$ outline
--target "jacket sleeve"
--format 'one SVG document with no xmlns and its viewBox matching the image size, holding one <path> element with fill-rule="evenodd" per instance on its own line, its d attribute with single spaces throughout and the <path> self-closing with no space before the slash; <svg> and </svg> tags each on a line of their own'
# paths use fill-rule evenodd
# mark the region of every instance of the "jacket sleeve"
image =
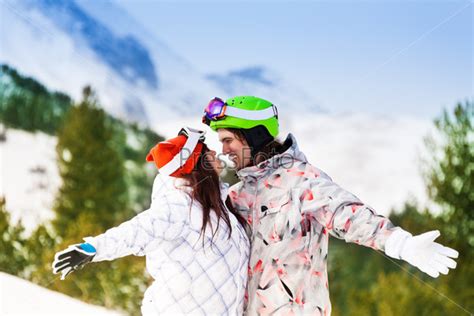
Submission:
<svg viewBox="0 0 474 316">
<path fill-rule="evenodd" d="M 162 195 L 158 201 L 154 201 L 149 209 L 144 211 L 128 221 L 108 230 L 104 233 L 95 237 L 87 237 L 83 240 L 93 245 L 96 249 L 97 253 L 93 260 L 94 262 L 107 260 L 111 260 L 133 254 L 139 256 L 145 255 L 149 250 L 153 249 L 161 243 L 159 242 L 173 240 L 184 234 L 188 224 L 189 204 L 183 197 L 178 194 L 173 193 L 171 194 Z"/>
<path fill-rule="evenodd" d="M 321 172 L 317 177 L 305 179 L 305 189 L 300 194 L 301 210 L 302 214 L 308 213 L 313 217 L 334 237 L 350 242 L 363 245 L 375 249 L 384 251 L 387 238 L 396 230 L 402 229 L 394 226 L 388 218 L 377 214 L 371 207 L 361 202 L 356 196 L 342 188 L 332 181 L 328 176 Z"/>
</svg>

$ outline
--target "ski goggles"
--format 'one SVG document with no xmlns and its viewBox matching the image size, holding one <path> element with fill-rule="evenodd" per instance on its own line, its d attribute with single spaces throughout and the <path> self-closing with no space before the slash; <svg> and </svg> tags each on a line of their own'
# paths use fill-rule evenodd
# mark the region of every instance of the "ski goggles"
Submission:
<svg viewBox="0 0 474 316">
<path fill-rule="evenodd" d="M 192 138 L 197 138 L 198 140 L 199 141 L 204 142 L 205 140 L 205 131 L 200 130 L 189 127 L 184 127 L 179 131 L 178 136 L 184 135 L 185 136 L 189 139 Z"/>
<path fill-rule="evenodd" d="M 237 117 L 238 118 L 250 120 L 263 120 L 268 119 L 274 117 L 274 116 L 278 118 L 278 111 L 276 106 L 274 105 L 266 109 L 260 110 L 247 110 L 228 106 L 221 98 L 215 97 L 207 105 L 204 110 L 204 115 L 202 119 L 202 122 L 207 125 L 210 125 L 211 121 L 217 121 L 223 119 L 227 116 Z"/>
</svg>

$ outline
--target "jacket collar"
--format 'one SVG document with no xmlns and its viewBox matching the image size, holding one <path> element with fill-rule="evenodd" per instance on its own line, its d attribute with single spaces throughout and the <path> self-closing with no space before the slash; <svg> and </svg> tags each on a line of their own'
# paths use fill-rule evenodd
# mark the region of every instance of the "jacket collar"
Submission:
<svg viewBox="0 0 474 316">
<path fill-rule="evenodd" d="M 192 189 L 188 185 L 188 181 L 182 178 L 173 177 L 161 174 L 157 174 L 154 181 L 153 189 L 155 197 L 160 197 L 166 194 L 171 190 L 182 190 L 188 192 Z"/>
<path fill-rule="evenodd" d="M 297 161 L 306 162 L 308 161 L 304 153 L 300 151 L 295 138 L 290 132 L 287 137 L 284 144 L 290 147 L 284 152 L 276 155 L 262 162 L 255 166 L 246 167 L 242 169 L 237 172 L 238 177 L 243 181 L 251 179 L 260 179 L 269 175 L 273 173 L 277 170 L 281 168 L 289 168 Z"/>
</svg>

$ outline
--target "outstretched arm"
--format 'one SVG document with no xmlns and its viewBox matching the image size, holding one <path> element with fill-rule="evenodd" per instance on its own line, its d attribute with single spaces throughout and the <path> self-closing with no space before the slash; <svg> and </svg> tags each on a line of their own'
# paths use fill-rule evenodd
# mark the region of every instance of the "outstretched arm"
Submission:
<svg viewBox="0 0 474 316">
<path fill-rule="evenodd" d="M 364 204 L 355 196 L 337 185 L 323 173 L 321 176 L 313 179 L 308 179 L 309 183 L 308 189 L 302 192 L 302 212 L 312 212 L 317 221 L 325 227 L 332 236 L 379 250 L 385 251 L 388 256 L 406 261 L 417 268 L 435 278 L 441 274 L 447 274 L 448 270 L 456 268 L 456 263 L 452 258 L 457 258 L 458 252 L 450 248 L 443 246 L 433 241 L 440 235 L 439 231 L 433 231 L 414 237 L 408 232 L 399 227 L 395 227 L 388 218 L 379 215 L 369 206 Z"/>
<path fill-rule="evenodd" d="M 53 273 L 63 273 L 62 279 L 71 272 L 89 262 L 95 262 L 107 260 L 112 260 L 132 254 L 139 256 L 145 255 L 150 249 L 154 249 L 162 240 L 172 240 L 183 234 L 186 227 L 188 205 L 182 196 L 172 194 L 160 197 L 160 200 L 152 204 L 151 208 L 139 214 L 130 220 L 108 230 L 104 233 L 95 237 L 89 237 L 83 238 L 87 243 L 73 245 L 62 251 L 58 252 L 53 263 Z M 82 249 L 84 244 L 87 249 Z"/>
<path fill-rule="evenodd" d="M 155 247 L 158 242 L 165 240 L 173 240 L 183 233 L 185 226 L 185 218 L 179 218 L 176 216 L 179 211 L 172 212 L 169 207 L 174 207 L 179 210 L 181 206 L 174 202 L 167 205 L 162 204 L 153 206 L 149 209 L 139 214 L 130 220 L 108 230 L 104 233 L 95 237 L 86 237 L 84 240 L 95 247 L 97 252 L 92 262 L 111 260 L 129 255 L 144 256 L 150 247 Z"/>
</svg>

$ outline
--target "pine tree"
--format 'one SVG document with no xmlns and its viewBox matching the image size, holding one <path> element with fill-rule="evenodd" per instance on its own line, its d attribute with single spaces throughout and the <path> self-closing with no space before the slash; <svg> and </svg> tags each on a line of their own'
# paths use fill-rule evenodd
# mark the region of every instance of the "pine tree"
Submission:
<svg viewBox="0 0 474 316">
<path fill-rule="evenodd" d="M 86 87 L 83 92 L 83 100 L 69 111 L 58 133 L 57 153 L 62 185 L 57 196 L 55 208 L 56 218 L 53 222 L 54 231 L 62 238 L 61 243 L 52 247 L 53 251 L 43 257 L 45 263 L 35 275 L 44 278 L 47 265 L 52 263 L 54 252 L 71 244 L 80 242 L 83 236 L 95 236 L 133 216 L 129 203 L 125 175 L 123 154 L 118 151 L 113 125 L 113 121 L 107 119 L 106 113 L 98 107 L 98 102 L 91 88 Z M 88 302 L 110 308 L 126 310 L 130 315 L 138 315 L 142 291 L 148 279 L 144 274 L 144 259 L 129 257 L 109 262 L 94 263 L 75 273 L 65 281 L 52 283 L 49 287 Z M 39 283 L 45 283 L 43 279 Z"/>
<path fill-rule="evenodd" d="M 106 123 L 106 113 L 98 107 L 98 103 L 93 92 L 90 87 L 86 87 L 83 92 L 83 99 L 79 105 L 71 108 L 65 119 L 64 124 L 58 134 L 57 154 L 62 183 L 55 206 L 56 218 L 54 225 L 57 232 L 65 237 L 72 236 L 76 237 L 101 232 L 131 215 L 128 206 L 127 190 L 124 178 L 124 170 L 122 157 L 112 148 L 112 130 Z M 83 227 L 78 227 L 80 223 Z"/>
<path fill-rule="evenodd" d="M 461 241 L 455 246 L 466 248 L 474 247 L 474 102 L 465 102 L 464 104 L 458 103 L 452 116 L 445 111 L 441 117 L 435 121 L 439 137 L 431 137 L 426 140 L 427 145 L 431 152 L 431 160 L 426 164 L 425 177 L 430 197 L 442 207 L 447 230 L 451 239 Z"/>
<path fill-rule="evenodd" d="M 10 216 L 6 209 L 5 205 L 6 203 L 4 198 L 0 195 L 0 263 L 0 271 L 15 275 L 21 275 L 27 265 L 27 260 L 24 249 L 24 244 L 25 238 L 23 237 L 24 229 L 20 222 L 15 224 L 11 223 Z"/>
</svg>

